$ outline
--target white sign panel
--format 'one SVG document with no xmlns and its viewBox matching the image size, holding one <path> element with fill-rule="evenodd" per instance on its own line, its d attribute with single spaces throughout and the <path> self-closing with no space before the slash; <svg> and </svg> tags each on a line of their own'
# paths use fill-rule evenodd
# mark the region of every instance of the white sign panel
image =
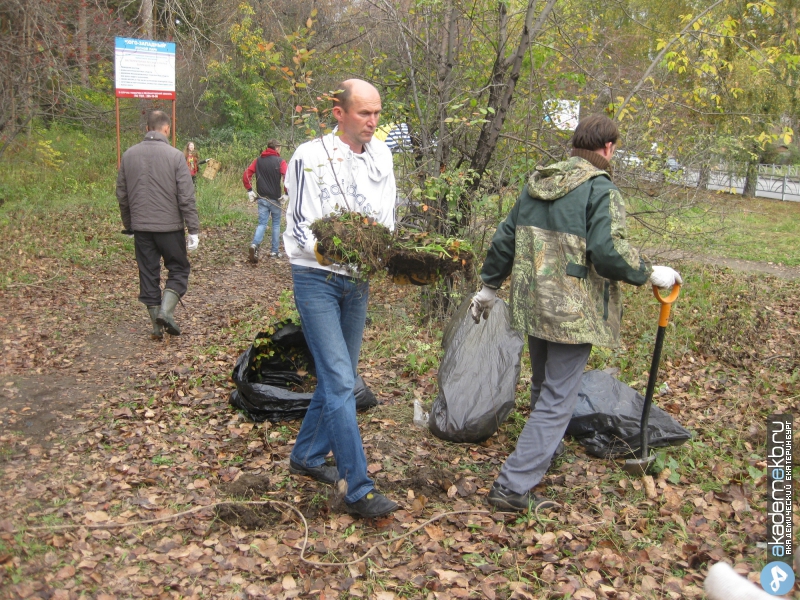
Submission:
<svg viewBox="0 0 800 600">
<path fill-rule="evenodd" d="M 545 102 L 545 121 L 551 123 L 559 130 L 565 130 L 574 131 L 578 124 L 580 111 L 580 102 L 567 100 L 550 100 Z"/>
<path fill-rule="evenodd" d="M 159 99 L 175 99 L 175 43 L 116 37 L 115 42 L 115 81 L 116 97 Z"/>
</svg>

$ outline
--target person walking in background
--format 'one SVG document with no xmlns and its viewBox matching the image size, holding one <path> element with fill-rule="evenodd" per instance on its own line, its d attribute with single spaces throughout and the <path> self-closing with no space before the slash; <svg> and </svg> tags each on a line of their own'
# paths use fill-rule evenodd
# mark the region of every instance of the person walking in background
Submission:
<svg viewBox="0 0 800 600">
<path fill-rule="evenodd" d="M 346 482 L 344 499 L 347 512 L 364 517 L 377 517 L 396 510 L 398 505 L 375 490 L 374 482 L 368 477 L 366 457 L 356 417 L 354 386 L 369 297 L 369 282 L 344 266 L 331 264 L 316 253 L 316 241 L 310 227 L 313 222 L 339 210 L 349 210 L 375 219 L 390 229 L 394 229 L 394 209 L 396 193 L 392 154 L 386 144 L 373 138 L 381 109 L 381 100 L 378 90 L 365 81 L 355 79 L 342 82 L 334 96 L 333 115 L 339 125 L 334 132 L 301 145 L 291 158 L 286 182 L 289 198 L 284 244 L 291 263 L 295 301 L 306 340 L 314 360 L 318 383 L 303 421 L 290 457 L 290 471 L 327 483 Z M 337 466 L 326 466 L 325 458 L 332 450 Z"/>
<path fill-rule="evenodd" d="M 180 329 L 174 319 L 174 311 L 180 299 L 187 292 L 190 267 L 187 252 L 197 249 L 199 242 L 199 220 L 195 200 L 195 190 L 185 156 L 181 151 L 172 147 L 168 140 L 171 124 L 170 118 L 163 111 L 152 111 L 147 117 L 147 132 L 143 141 L 131 147 L 123 154 L 116 184 L 116 194 L 126 235 L 133 235 L 140 282 L 139 300 L 147 307 L 152 326 L 152 338 L 163 338 L 163 328 L 172 335 L 180 335 Z M 162 298 L 160 285 L 161 260 L 169 273 Z M 183 229 L 188 228 L 188 246 Z"/>
<path fill-rule="evenodd" d="M 210 160 L 209 158 L 201 160 L 193 142 L 188 142 L 184 150 L 184 154 L 191 177 L 193 182 L 195 182 L 200 166 L 206 163 Z"/>
<path fill-rule="evenodd" d="M 259 247 L 263 240 L 268 223 L 272 219 L 272 232 L 270 257 L 279 259 L 282 255 L 279 250 L 281 221 L 283 194 L 282 178 L 287 174 L 287 162 L 280 157 L 280 144 L 275 140 L 270 140 L 266 148 L 257 159 L 253 161 L 243 174 L 243 182 L 250 201 L 258 201 L 258 223 L 249 250 L 249 259 L 251 263 L 257 263 L 259 258 Z M 251 183 L 254 174 L 256 178 L 256 189 L 254 190 Z"/>
<path fill-rule="evenodd" d="M 184 150 L 184 154 L 193 183 L 200 167 L 199 157 L 193 142 L 188 142 Z"/>
<path fill-rule="evenodd" d="M 512 454 L 508 457 L 489 493 L 488 502 L 496 507 L 515 511 L 552 507 L 555 503 L 530 491 L 540 482 L 567 427 L 578 399 L 582 375 L 593 345 L 617 348 L 622 311 L 620 281 L 638 286 L 649 282 L 665 289 L 682 282 L 679 273 L 666 266 L 650 266 L 627 241 L 625 206 L 621 193 L 611 181 L 609 162 L 615 151 L 619 131 L 613 121 L 604 115 L 592 115 L 579 122 L 572 139 L 572 158 L 546 167 L 537 167 L 508 216 L 497 228 L 481 271 L 482 289 L 473 297 L 471 311 L 476 324 L 487 317 L 495 301 L 497 288 L 512 274 L 510 297 L 513 328 L 528 336 L 532 370 L 531 413 Z"/>
</svg>

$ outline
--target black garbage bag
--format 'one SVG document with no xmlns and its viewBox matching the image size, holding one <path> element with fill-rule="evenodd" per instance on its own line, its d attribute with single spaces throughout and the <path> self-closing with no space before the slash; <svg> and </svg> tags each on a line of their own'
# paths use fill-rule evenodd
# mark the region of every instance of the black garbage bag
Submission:
<svg viewBox="0 0 800 600">
<path fill-rule="evenodd" d="M 592 370 L 582 374 L 582 385 L 578 403 L 569 422 L 566 433 L 576 438 L 589 454 L 603 458 L 624 458 L 637 456 L 640 450 L 641 420 L 644 397 L 635 390 L 603 371 Z M 648 445 L 655 448 L 681 445 L 692 435 L 668 414 L 653 404 L 650 411 L 648 425 Z"/>
<path fill-rule="evenodd" d="M 267 420 L 274 422 L 301 419 L 307 411 L 314 390 L 303 392 L 293 391 L 297 386 L 307 383 L 307 376 L 300 373 L 315 374 L 313 360 L 300 326 L 284 320 L 272 326 L 274 333 L 259 333 L 255 339 L 269 338 L 273 355 L 269 357 L 258 357 L 261 353 L 256 345 L 252 345 L 238 358 L 231 375 L 237 389 L 232 392 L 229 399 L 231 405 L 243 411 L 252 421 L 261 422 Z M 357 376 L 355 386 L 356 409 L 360 411 L 376 406 L 379 402 L 362 378 Z"/>
<path fill-rule="evenodd" d="M 514 408 L 516 386 L 520 375 L 521 355 L 524 345 L 523 336 L 510 327 L 510 312 L 506 303 L 498 299 L 487 320 L 475 325 L 469 312 L 470 300 L 466 300 L 461 306 L 445 328 L 442 343 L 444 354 L 438 373 L 439 392 L 430 411 L 429 428 L 432 433 L 442 439 L 455 442 L 470 443 L 482 442 L 495 433 Z"/>
</svg>

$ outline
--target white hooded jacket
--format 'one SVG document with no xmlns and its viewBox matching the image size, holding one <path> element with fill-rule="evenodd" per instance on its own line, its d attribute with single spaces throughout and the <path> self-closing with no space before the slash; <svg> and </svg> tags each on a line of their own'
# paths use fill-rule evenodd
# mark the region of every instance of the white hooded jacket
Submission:
<svg viewBox="0 0 800 600">
<path fill-rule="evenodd" d="M 316 240 L 309 227 L 313 222 L 337 211 L 354 211 L 374 218 L 392 231 L 394 227 L 394 213 L 396 193 L 392 154 L 385 143 L 375 138 L 365 145 L 362 154 L 353 153 L 349 146 L 340 140 L 335 129 L 332 133 L 305 143 L 298 147 L 289 162 L 284 182 L 289 196 L 284 237 L 284 246 L 291 263 L 295 265 L 317 268 L 348 275 L 353 273 L 340 265 L 322 266 L 316 260 L 314 250 Z"/>
</svg>

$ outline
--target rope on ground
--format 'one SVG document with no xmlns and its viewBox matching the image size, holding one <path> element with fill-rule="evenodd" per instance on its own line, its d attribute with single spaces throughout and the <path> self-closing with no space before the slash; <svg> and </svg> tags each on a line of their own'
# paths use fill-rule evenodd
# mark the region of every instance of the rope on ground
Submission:
<svg viewBox="0 0 800 600">
<path fill-rule="evenodd" d="M 12 534 L 39 531 L 49 531 L 74 529 L 82 527 L 89 529 L 111 529 L 154 524 L 171 521 L 203 510 L 207 510 L 226 505 L 241 505 L 262 506 L 271 505 L 284 506 L 299 516 L 302 521 L 304 529 L 304 535 L 303 544 L 300 550 L 300 560 L 307 564 L 318 567 L 340 567 L 356 564 L 366 559 L 380 546 L 394 543 L 408 537 L 428 525 L 445 517 L 462 514 L 492 514 L 487 510 L 469 510 L 449 511 L 436 515 L 405 533 L 373 544 L 368 551 L 357 558 L 346 562 L 324 562 L 312 560 L 304 557 L 308 544 L 309 527 L 305 517 L 297 508 L 283 501 L 268 500 L 266 501 L 222 501 L 203 506 L 199 506 L 167 516 L 152 519 L 120 523 L 101 523 L 85 525 L 75 523 L 58 525 L 34 527 L 14 530 Z"/>
</svg>

